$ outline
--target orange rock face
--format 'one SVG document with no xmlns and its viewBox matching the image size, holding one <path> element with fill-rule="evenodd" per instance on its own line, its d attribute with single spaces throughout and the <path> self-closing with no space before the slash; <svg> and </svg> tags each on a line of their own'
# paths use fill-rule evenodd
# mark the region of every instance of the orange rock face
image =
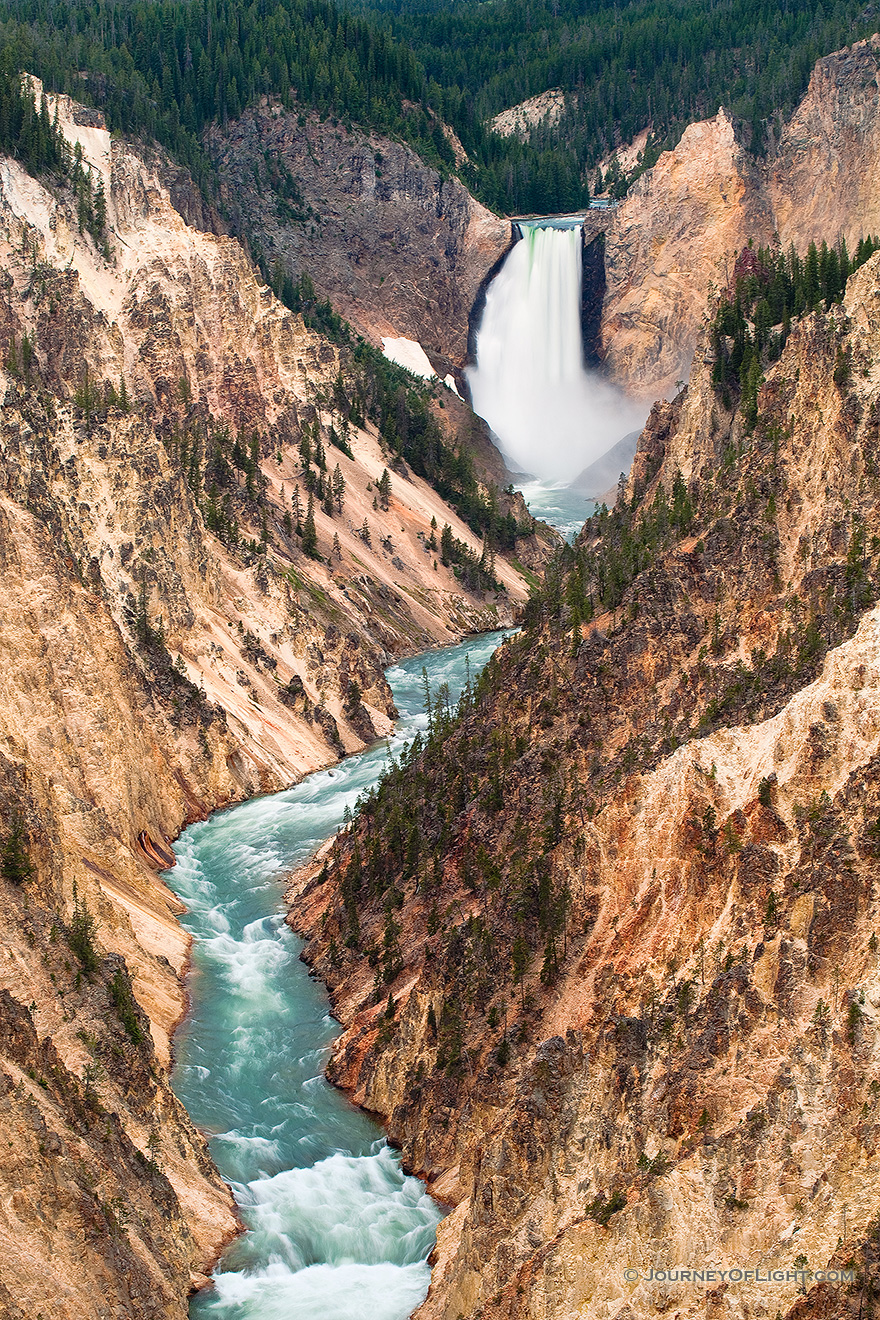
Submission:
<svg viewBox="0 0 880 1320">
<path fill-rule="evenodd" d="M 842 235 L 852 247 L 862 236 L 880 230 L 880 104 L 876 58 L 880 40 L 876 37 L 817 61 L 806 95 L 765 159 L 758 162 L 744 150 L 724 109 L 713 119 L 687 128 L 680 142 L 634 185 L 609 221 L 605 242 L 607 288 L 602 323 L 604 363 L 617 382 L 645 400 L 677 393 L 676 381 L 687 379 L 710 290 L 727 287 L 736 253 L 751 239 L 756 245 L 778 239 L 803 251 L 811 241 L 835 243 Z"/>
<path fill-rule="evenodd" d="M 199 1281 L 237 1225 L 229 1193 L 168 1084 L 171 1034 L 187 1007 L 182 982 L 188 951 L 175 899 L 156 874 L 183 824 L 233 800 L 282 787 L 387 731 L 395 712 L 382 667 L 393 657 L 511 620 L 527 589 L 518 571 L 498 560 L 502 591 L 474 594 L 435 558 L 431 519 L 480 553 L 482 543 L 423 479 L 393 461 L 373 428 L 344 427 L 332 401 L 342 366 L 338 350 L 273 298 L 236 240 L 189 226 L 171 200 L 183 185 L 160 154 L 125 144 L 60 97 L 58 121 L 105 190 L 108 218 L 106 248 L 79 231 L 74 198 L 45 188 L 12 160 L 0 159 L 0 397 L 0 849 L 17 828 L 34 874 L 20 886 L 0 877 L 5 952 L 0 969 L 0 1092 L 8 1150 L 0 1171 L 0 1310 L 6 1316 L 90 1320 L 107 1315 L 184 1317 L 191 1277 Z M 292 524 L 307 513 L 303 435 L 326 450 L 327 479 L 338 469 L 335 499 L 315 501 L 316 559 L 307 556 Z M 78 923 L 94 950 L 82 964 L 67 935 Z M 210 474 L 211 443 L 219 434 L 228 454 Z"/>
</svg>

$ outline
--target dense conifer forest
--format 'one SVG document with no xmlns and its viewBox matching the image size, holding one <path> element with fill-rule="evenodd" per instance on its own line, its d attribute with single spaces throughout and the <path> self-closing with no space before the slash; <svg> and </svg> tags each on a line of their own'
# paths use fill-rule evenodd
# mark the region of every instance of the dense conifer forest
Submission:
<svg viewBox="0 0 880 1320">
<path fill-rule="evenodd" d="M 720 301 L 711 326 L 714 358 L 713 383 L 720 388 L 725 405 L 729 409 L 732 399 L 738 399 L 749 431 L 757 420 L 757 394 L 765 364 L 779 359 L 791 328 L 792 319 L 812 310 L 829 309 L 842 298 L 849 275 L 859 268 L 880 246 L 880 238 L 870 236 L 862 239 L 851 256 L 843 239 L 835 246 L 810 244 L 803 260 L 791 246 L 786 254 L 776 249 L 746 247 L 738 257 L 732 287 Z M 844 384 L 850 368 L 845 357 L 840 358 L 835 369 L 835 383 Z"/>
<path fill-rule="evenodd" d="M 764 150 L 775 123 L 802 96 L 815 58 L 871 32 L 875 23 L 854 0 L 830 0 L 820 6 L 789 2 L 769 9 L 755 0 L 703 3 L 635 0 L 624 6 L 601 0 L 505 0 L 452 4 L 438 0 L 356 0 L 346 10 L 326 0 L 194 0 L 157 3 L 136 0 L 7 0 L 0 24 L 1 68 L 33 71 L 52 90 L 62 90 L 99 106 L 117 131 L 154 136 L 188 167 L 206 193 L 212 192 L 212 171 L 199 139 L 205 124 L 231 120 L 262 94 L 278 96 L 288 105 L 386 133 L 411 143 L 428 162 L 447 173 L 455 168 L 454 152 L 442 130 L 441 119 L 455 128 L 470 158 L 462 177 L 488 205 L 502 212 L 569 210 L 587 203 L 597 161 L 651 123 L 650 156 L 655 156 L 690 120 L 714 113 L 722 102 L 746 122 L 755 150 Z M 572 94 L 557 127 L 538 126 L 526 143 L 487 130 L 486 117 L 552 86 Z"/>
<path fill-rule="evenodd" d="M 874 31 L 877 17 L 848 0 L 812 5 L 795 0 L 769 7 L 755 0 L 711 0 L 708 4 L 686 0 L 633 0 L 623 5 L 606 0 L 463 0 L 350 0 L 359 11 L 384 18 L 389 32 L 412 47 L 424 67 L 434 104 L 457 129 L 480 166 L 478 187 L 491 206 L 538 211 L 550 196 L 564 209 L 585 203 L 585 183 L 594 184 L 596 162 L 651 124 L 654 130 L 646 152 L 655 160 L 661 148 L 672 144 L 687 123 L 713 115 L 722 103 L 741 121 L 756 153 L 765 150 L 774 130 L 804 94 L 815 59 Z M 560 123 L 536 127 L 526 145 L 480 132 L 486 119 L 552 87 L 571 94 Z"/>
</svg>

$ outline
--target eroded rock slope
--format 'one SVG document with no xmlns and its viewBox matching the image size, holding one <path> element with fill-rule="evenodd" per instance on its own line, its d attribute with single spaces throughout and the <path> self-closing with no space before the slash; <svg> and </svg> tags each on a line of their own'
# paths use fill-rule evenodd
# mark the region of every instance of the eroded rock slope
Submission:
<svg viewBox="0 0 880 1320">
<path fill-rule="evenodd" d="M 432 1288 L 422 1318 L 748 1316 L 869 1314 L 880 1210 L 876 1165 L 880 1118 L 878 829 L 880 745 L 878 467 L 880 257 L 850 278 L 843 305 L 801 319 L 761 388 L 753 430 L 715 396 L 707 353 L 698 354 L 690 387 L 672 404 L 657 405 L 642 437 L 630 489 L 615 511 L 592 521 L 533 603 L 526 635 L 503 646 L 465 710 L 388 780 L 357 822 L 292 889 L 291 922 L 309 936 L 308 958 L 330 984 L 345 1031 L 335 1046 L 330 1074 L 360 1102 L 384 1115 L 406 1158 L 454 1208 L 440 1228 Z M 658 1283 L 623 1274 L 681 1267 L 820 1270 L 853 1261 L 854 1286 L 788 1279 Z"/>
<path fill-rule="evenodd" d="M 843 236 L 853 251 L 860 237 L 880 231 L 880 198 L 877 185 L 880 144 L 879 38 L 875 37 L 817 61 L 805 97 L 764 159 L 758 161 L 742 146 L 737 129 L 723 109 L 714 119 L 688 127 L 679 143 L 637 181 L 614 213 L 603 214 L 607 287 L 602 320 L 602 351 L 606 369 L 619 384 L 650 401 L 661 394 L 674 395 L 678 378 L 687 379 L 709 291 L 727 286 L 736 254 L 749 241 L 768 244 L 776 234 L 785 247 L 791 242 L 802 253 L 811 241 L 834 243 Z"/>
</svg>

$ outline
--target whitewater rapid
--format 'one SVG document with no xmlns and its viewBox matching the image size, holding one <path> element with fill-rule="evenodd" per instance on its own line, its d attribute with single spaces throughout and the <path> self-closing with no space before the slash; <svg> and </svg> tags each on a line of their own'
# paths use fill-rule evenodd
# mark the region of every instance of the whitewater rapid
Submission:
<svg viewBox="0 0 880 1320">
<path fill-rule="evenodd" d="M 485 306 L 476 339 L 476 362 L 467 372 L 474 410 L 487 421 L 510 468 L 549 483 L 568 483 L 644 420 L 645 409 L 584 365 L 581 323 L 582 273 L 582 233 L 580 217 L 567 221 L 519 221 L 521 234 L 487 291 Z"/>
<path fill-rule="evenodd" d="M 329 1013 L 327 994 L 299 959 L 302 943 L 284 922 L 281 904 L 283 877 L 338 828 L 362 791 L 374 785 L 390 756 L 427 725 L 422 674 L 426 666 L 433 690 L 447 683 L 452 701 L 483 665 L 504 635 L 497 632 L 399 664 L 387 672 L 401 716 L 392 739 L 309 777 L 290 791 L 251 800 L 187 828 L 175 846 L 177 866 L 164 877 L 188 908 L 182 924 L 193 935 L 190 1012 L 175 1039 L 174 1089 L 198 1127 L 210 1134 L 211 1154 L 234 1195 L 247 1230 L 225 1253 L 210 1287 L 193 1298 L 190 1316 L 242 1320 L 404 1320 L 426 1295 L 430 1276 L 427 1260 L 442 1212 L 417 1178 L 405 1176 L 377 1126 L 328 1085 L 322 1073 L 338 1026 Z"/>
</svg>

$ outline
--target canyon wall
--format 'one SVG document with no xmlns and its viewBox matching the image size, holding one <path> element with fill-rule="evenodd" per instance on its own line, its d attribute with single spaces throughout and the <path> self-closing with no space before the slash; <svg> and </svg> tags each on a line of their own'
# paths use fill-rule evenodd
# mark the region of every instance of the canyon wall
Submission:
<svg viewBox="0 0 880 1320">
<path fill-rule="evenodd" d="M 742 148 L 735 125 L 723 109 L 714 119 L 687 127 L 678 145 L 637 181 L 607 220 L 605 247 L 607 287 L 602 320 L 602 359 L 613 380 L 649 402 L 664 393 L 671 397 L 688 375 L 709 293 L 727 286 L 736 254 L 751 238 L 756 245 L 778 240 L 803 252 L 811 241 L 834 243 L 843 236 L 853 249 L 861 236 L 880 231 L 880 194 L 877 183 L 880 154 L 880 80 L 877 75 L 880 38 L 875 37 L 817 61 L 807 93 L 765 158 L 757 160 Z"/>
<path fill-rule="evenodd" d="M 467 345 L 468 316 L 484 276 L 511 243 L 510 225 L 477 202 L 456 178 L 444 178 L 404 144 L 267 103 L 248 112 L 225 130 L 211 130 L 207 142 L 221 179 L 221 194 L 235 227 L 258 243 L 271 270 L 277 261 L 295 281 L 304 270 L 337 311 L 373 342 L 402 336 L 420 342 L 445 375 L 450 366 L 463 366 Z"/>
<path fill-rule="evenodd" d="M 464 714 L 392 775 L 352 828 L 291 886 L 291 923 L 308 936 L 308 959 L 330 986 L 343 1027 L 329 1072 L 356 1100 L 384 1116 L 405 1158 L 454 1209 L 440 1227 L 433 1280 L 421 1320 L 689 1316 L 845 1316 L 869 1313 L 880 1209 L 876 1169 L 880 1091 L 877 851 L 880 802 L 880 541 L 872 534 L 880 511 L 880 256 L 850 278 L 842 306 L 801 319 L 760 389 L 754 429 L 715 398 L 707 356 L 698 354 L 691 383 L 673 404 L 657 404 L 642 437 L 627 501 L 583 530 L 580 551 L 531 605 L 526 633 L 502 647 Z M 650 1281 L 650 1269 L 762 1270 L 765 1277 Z M 849 1266 L 855 1282 L 842 1285 L 788 1272 Z"/>
<path fill-rule="evenodd" d="M 760 159 L 746 150 L 727 111 L 688 127 L 677 145 L 636 181 L 618 207 L 586 214 L 585 245 L 604 233 L 605 282 L 590 279 L 595 306 L 586 308 L 586 322 L 602 319 L 587 351 L 623 389 L 649 404 L 660 395 L 672 396 L 687 378 L 710 291 L 726 287 L 737 252 L 748 243 L 792 242 L 802 252 L 811 241 L 846 239 L 851 245 L 880 227 L 877 37 L 819 60 L 802 103 Z M 265 102 L 228 126 L 210 130 L 207 143 L 221 180 L 220 192 L 229 224 L 260 252 L 268 267 L 295 279 L 307 272 L 323 296 L 372 343 L 401 336 L 422 344 L 440 375 L 461 370 L 468 356 L 468 321 L 487 275 L 511 245 L 510 225 L 484 209 L 456 179 L 444 179 L 401 143 Z"/>
</svg>

